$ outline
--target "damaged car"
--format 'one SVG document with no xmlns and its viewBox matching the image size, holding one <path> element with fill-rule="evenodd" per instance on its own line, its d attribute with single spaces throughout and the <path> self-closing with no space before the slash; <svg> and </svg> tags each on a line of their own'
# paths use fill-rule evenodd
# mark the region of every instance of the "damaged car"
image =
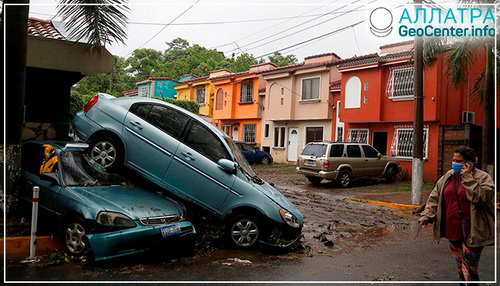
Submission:
<svg viewBox="0 0 500 286">
<path fill-rule="evenodd" d="M 81 256 L 90 248 L 96 261 L 142 252 L 157 246 L 174 245 L 181 244 L 185 247 L 193 247 L 195 229 L 191 223 L 185 219 L 185 209 L 184 205 L 162 195 L 136 186 L 120 175 L 107 173 L 103 167 L 90 158 L 87 152 L 88 144 L 64 143 L 30 141 L 23 144 L 22 151 L 21 199 L 25 206 L 32 203 L 33 187 L 39 186 L 39 223 L 57 226 L 61 229 L 66 253 L 75 256 Z"/>
<path fill-rule="evenodd" d="M 107 94 L 100 93 L 91 98 L 82 111 L 76 114 L 72 121 L 76 141 L 87 142 L 90 146 L 90 156 L 104 167 L 111 169 L 125 167 L 177 197 L 209 214 L 226 225 L 226 231 L 229 242 L 240 248 L 249 248 L 260 244 L 275 245 L 286 248 L 292 245 L 300 239 L 303 222 L 302 215 L 292 203 L 282 194 L 255 174 L 237 145 L 223 132 L 198 116 L 172 104 L 156 99 L 140 97 L 128 97 L 116 98 Z"/>
</svg>

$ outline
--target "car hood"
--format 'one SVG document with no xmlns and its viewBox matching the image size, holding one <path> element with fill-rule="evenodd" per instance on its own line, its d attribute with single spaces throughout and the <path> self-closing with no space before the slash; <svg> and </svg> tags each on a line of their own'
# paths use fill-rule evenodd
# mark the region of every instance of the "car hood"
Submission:
<svg viewBox="0 0 500 286">
<path fill-rule="evenodd" d="M 277 190 L 267 182 L 262 183 L 264 184 L 260 184 L 252 183 L 256 189 L 257 189 L 269 198 L 285 209 L 292 213 L 301 223 L 303 222 L 303 218 L 301 213 L 300 212 L 282 193 Z"/>
<path fill-rule="evenodd" d="M 181 214 L 180 205 L 174 201 L 153 192 L 136 187 L 124 186 L 101 186 L 97 187 L 69 187 L 68 190 L 77 196 L 84 197 L 88 203 L 92 203 L 97 206 L 101 206 L 104 210 L 124 213 L 132 219 L 137 219 L 147 217 L 153 217 L 177 214 Z"/>
</svg>

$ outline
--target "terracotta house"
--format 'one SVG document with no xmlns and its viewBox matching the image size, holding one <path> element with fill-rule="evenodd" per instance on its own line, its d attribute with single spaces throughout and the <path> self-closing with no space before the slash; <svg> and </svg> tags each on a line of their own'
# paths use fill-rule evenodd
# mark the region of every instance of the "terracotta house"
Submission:
<svg viewBox="0 0 500 286">
<path fill-rule="evenodd" d="M 332 128 L 332 138 L 347 141 L 365 142 L 371 144 L 381 153 L 399 158 L 403 167 L 411 176 L 411 167 L 413 144 L 414 87 L 413 52 L 413 41 L 381 46 L 380 53 L 348 59 L 337 66 L 341 76 L 340 106 L 336 109 L 338 121 Z M 441 53 L 434 65 L 424 68 L 424 180 L 433 180 L 450 168 L 452 152 L 454 148 L 460 145 L 470 145 L 480 154 L 480 125 L 482 125 L 482 106 L 468 95 L 467 90 L 471 88 L 474 80 L 485 68 L 484 57 L 478 56 L 469 76 L 470 80 L 465 87 L 458 89 L 451 87 L 444 73 L 444 57 Z"/>
<path fill-rule="evenodd" d="M 235 141 L 243 141 L 261 146 L 262 122 L 262 117 L 266 96 L 266 82 L 262 76 L 263 73 L 277 68 L 277 66 L 271 63 L 265 63 L 249 67 L 249 71 L 238 73 L 230 73 L 224 74 L 211 78 L 215 93 L 214 100 L 213 116 L 214 124 L 221 129 Z"/>
</svg>

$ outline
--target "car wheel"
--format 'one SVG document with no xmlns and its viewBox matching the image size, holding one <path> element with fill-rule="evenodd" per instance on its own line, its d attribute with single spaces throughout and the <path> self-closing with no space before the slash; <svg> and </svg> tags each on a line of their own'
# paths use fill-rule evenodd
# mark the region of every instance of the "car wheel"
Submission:
<svg viewBox="0 0 500 286">
<path fill-rule="evenodd" d="M 269 157 L 267 156 L 263 156 L 261 159 L 261 164 L 266 165 L 270 164 L 270 160 L 271 161 Z"/>
<path fill-rule="evenodd" d="M 115 140 L 107 137 L 102 137 L 104 138 L 99 138 L 93 141 L 91 145 L 90 154 L 91 158 L 96 162 L 106 168 L 110 170 L 117 169 L 121 163 L 122 158 L 121 157 L 121 151 L 119 146 Z"/>
<path fill-rule="evenodd" d="M 320 185 L 321 181 L 322 183 L 323 178 L 319 177 L 306 176 L 308 177 L 306 177 L 309 181 L 309 182 L 313 184 L 314 185 Z"/>
<path fill-rule="evenodd" d="M 235 246 L 239 248 L 250 248 L 256 245 L 256 242 L 260 239 L 261 231 L 257 223 L 257 220 L 246 215 L 239 215 L 232 219 L 228 227 L 228 233 L 230 242 Z"/>
<path fill-rule="evenodd" d="M 85 236 L 87 232 L 86 226 L 83 220 L 79 218 L 76 218 L 70 221 L 72 222 L 66 224 L 64 231 L 64 246 L 65 250 L 68 255 L 77 256 L 81 256 L 89 247 L 88 243 Z"/>
<path fill-rule="evenodd" d="M 392 166 L 391 165 L 387 171 L 386 175 L 386 179 L 389 184 L 390 183 L 394 182 L 396 180 L 398 172 L 397 171 L 396 167 Z"/>
<path fill-rule="evenodd" d="M 340 187 L 347 188 L 351 185 L 352 181 L 352 176 L 350 171 L 348 170 L 343 170 L 339 173 L 338 177 L 337 182 Z"/>
</svg>

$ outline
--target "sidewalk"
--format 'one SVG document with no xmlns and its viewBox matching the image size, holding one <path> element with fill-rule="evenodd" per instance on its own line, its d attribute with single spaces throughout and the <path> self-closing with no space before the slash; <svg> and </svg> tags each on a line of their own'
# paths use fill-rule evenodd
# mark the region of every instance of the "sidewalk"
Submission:
<svg viewBox="0 0 500 286">
<path fill-rule="evenodd" d="M 351 196 L 347 197 L 346 200 L 358 201 L 362 203 L 367 203 L 375 205 L 383 206 L 395 209 L 402 210 L 414 210 L 418 208 L 423 204 L 425 204 L 430 193 L 430 191 L 423 191 L 422 196 L 421 204 L 417 205 L 412 204 L 411 192 L 405 191 L 403 192 L 395 192 L 373 193 L 355 193 Z"/>
</svg>

